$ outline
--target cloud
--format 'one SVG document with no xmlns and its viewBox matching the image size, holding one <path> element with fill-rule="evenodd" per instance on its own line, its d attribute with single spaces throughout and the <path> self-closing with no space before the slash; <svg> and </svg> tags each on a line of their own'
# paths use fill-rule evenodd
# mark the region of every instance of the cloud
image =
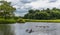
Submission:
<svg viewBox="0 0 60 35">
<path fill-rule="evenodd" d="M 14 7 L 16 7 L 17 11 L 16 9 L 17 12 L 15 13 L 19 15 L 20 13 L 20 16 L 25 14 L 25 12 L 26 14 L 29 9 L 43 9 L 44 7 L 44 9 L 48 8 L 52 8 L 55 7 L 60 8 L 60 0 L 7 0 L 5 1 L 12 2 L 11 6 L 12 5 Z"/>
<path fill-rule="evenodd" d="M 30 4 L 26 4 L 32 6 L 32 8 L 37 9 L 44 8 L 48 8 L 59 7 L 60 3 L 60 1 L 59 0 L 55 0 L 55 3 L 49 3 L 53 1 L 52 0 L 39 0 L 35 2 L 31 2 Z"/>
<path fill-rule="evenodd" d="M 38 0 L 21 0 L 21 2 L 25 4 L 26 3 L 30 3 L 36 1 Z"/>
<path fill-rule="evenodd" d="M 50 3 L 53 3 L 57 1 L 58 0 L 49 0 Z"/>
</svg>

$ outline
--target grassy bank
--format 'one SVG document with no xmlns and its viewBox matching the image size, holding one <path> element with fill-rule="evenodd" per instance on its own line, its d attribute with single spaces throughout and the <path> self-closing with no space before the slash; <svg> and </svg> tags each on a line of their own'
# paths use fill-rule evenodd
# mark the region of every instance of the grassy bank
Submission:
<svg viewBox="0 0 60 35">
<path fill-rule="evenodd" d="M 12 19 L 8 19 L 0 18 L 0 24 L 12 24 L 18 22 L 16 23 L 20 23 L 31 22 L 44 22 L 55 23 L 60 23 L 60 19 L 50 20 L 39 20 L 27 19 L 16 19 L 18 20 Z"/>
<path fill-rule="evenodd" d="M 16 20 L 12 19 L 8 19 L 0 18 L 0 24 L 11 24 L 16 22 Z"/>
<path fill-rule="evenodd" d="M 13 19 L 8 19 L 0 18 L 0 24 L 12 24 L 17 22 L 18 23 L 25 23 L 25 20 L 23 19 L 17 19 L 11 18 Z"/>
<path fill-rule="evenodd" d="M 26 22 L 47 22 L 51 23 L 49 22 L 54 23 L 60 23 L 60 20 L 59 19 L 53 20 L 35 20 L 29 19 L 25 19 Z"/>
</svg>

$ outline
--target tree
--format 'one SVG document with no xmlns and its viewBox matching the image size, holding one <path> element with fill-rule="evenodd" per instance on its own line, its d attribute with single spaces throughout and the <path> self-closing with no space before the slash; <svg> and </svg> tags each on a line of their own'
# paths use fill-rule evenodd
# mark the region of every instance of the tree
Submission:
<svg viewBox="0 0 60 35">
<path fill-rule="evenodd" d="M 54 11 L 50 13 L 50 18 L 53 19 L 59 19 L 60 17 L 60 12 L 56 11 L 58 12 Z"/>
<path fill-rule="evenodd" d="M 50 13 L 51 11 L 48 7 L 46 10 L 47 13 Z"/>
<path fill-rule="evenodd" d="M 35 16 L 36 18 L 34 19 L 48 19 L 50 15 L 48 13 L 44 12 L 39 12 L 35 14 Z"/>
<path fill-rule="evenodd" d="M 40 10 L 36 9 L 35 12 L 40 12 Z"/>
<path fill-rule="evenodd" d="M 24 18 L 33 19 L 60 19 L 60 9 L 56 8 L 52 8 L 52 9 L 47 8 L 46 10 L 42 9 L 44 10 L 33 10 L 33 9 L 28 11 L 27 15 L 26 13 L 24 17 Z"/>
<path fill-rule="evenodd" d="M 27 12 L 31 13 L 35 13 L 36 12 L 32 9 L 31 9 Z"/>
<path fill-rule="evenodd" d="M 0 14 L 1 16 L 7 18 L 5 17 L 10 17 L 14 16 L 14 13 L 13 13 L 16 9 L 13 7 L 12 7 L 10 2 L 2 1 L 2 3 L 4 4 L 0 5 L 0 13 L 3 13 L 1 14 Z"/>
</svg>

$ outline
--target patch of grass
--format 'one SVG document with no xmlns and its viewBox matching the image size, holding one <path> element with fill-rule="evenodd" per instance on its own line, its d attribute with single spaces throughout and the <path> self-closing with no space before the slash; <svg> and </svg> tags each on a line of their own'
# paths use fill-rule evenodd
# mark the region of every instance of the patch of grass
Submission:
<svg viewBox="0 0 60 35">
<path fill-rule="evenodd" d="M 60 20 L 59 19 L 51 20 L 35 20 L 29 19 L 25 19 L 26 22 L 47 22 L 51 23 L 49 22 L 54 23 L 60 23 Z"/>
<path fill-rule="evenodd" d="M 0 24 L 8 24 L 15 23 L 17 21 L 13 19 L 0 19 Z"/>
<path fill-rule="evenodd" d="M 0 24 L 12 24 L 18 22 L 16 23 L 20 23 L 31 22 L 44 22 L 55 23 L 60 23 L 60 19 L 50 20 L 40 20 L 28 19 L 21 19 L 21 18 L 16 20 L 14 19 L 8 19 L 0 18 Z"/>
</svg>

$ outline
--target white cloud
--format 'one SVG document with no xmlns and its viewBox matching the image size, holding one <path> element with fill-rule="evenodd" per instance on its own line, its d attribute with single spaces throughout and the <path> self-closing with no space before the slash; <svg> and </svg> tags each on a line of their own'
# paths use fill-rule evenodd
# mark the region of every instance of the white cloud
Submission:
<svg viewBox="0 0 60 35">
<path fill-rule="evenodd" d="M 38 9 L 38 8 L 42 8 L 55 7 L 59 7 L 60 3 L 60 0 L 8 0 L 6 1 L 11 1 L 13 5 L 16 5 L 13 7 L 20 8 L 22 7 L 23 9 L 25 5 L 25 7 L 28 5 L 30 7 Z M 36 2 L 33 2 L 34 1 Z M 30 2 L 30 3 L 29 4 L 29 2 Z M 54 3 L 53 4 L 53 2 L 54 2 Z M 25 3 L 27 4 L 24 4 Z"/>
<path fill-rule="evenodd" d="M 23 15 L 24 13 L 27 13 L 27 10 L 29 10 L 29 9 L 33 8 L 33 9 L 41 9 L 41 8 L 53 8 L 54 7 L 60 8 L 60 0 L 6 0 L 12 2 L 12 5 L 14 5 L 13 7 L 16 7 L 17 8 L 17 11 L 20 11 L 20 12 L 17 12 L 18 14 L 22 14 Z M 20 12 L 21 12 L 21 13 Z"/>
<path fill-rule="evenodd" d="M 59 9 L 60 1 L 60 0 L 55 1 L 57 2 L 48 3 L 52 0 L 37 0 L 39 1 L 28 3 L 30 4 L 26 4 L 32 6 L 32 8 L 38 9 L 41 8 L 49 8 L 58 7 Z"/>
<path fill-rule="evenodd" d="M 37 0 L 39 1 L 28 3 L 30 4 L 26 4 L 31 6 L 32 6 L 32 7 L 37 9 L 41 7 L 47 6 L 48 2 L 47 4 L 48 0 Z"/>
</svg>

